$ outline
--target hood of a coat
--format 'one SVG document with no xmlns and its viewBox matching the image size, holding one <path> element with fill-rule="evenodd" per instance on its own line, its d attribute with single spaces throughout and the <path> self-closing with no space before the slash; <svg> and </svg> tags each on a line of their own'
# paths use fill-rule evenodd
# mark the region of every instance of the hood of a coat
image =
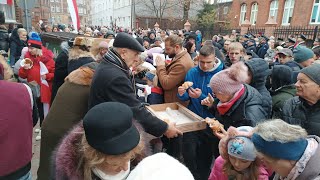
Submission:
<svg viewBox="0 0 320 180">
<path fill-rule="evenodd" d="M 94 59 L 94 57 L 91 52 L 83 51 L 79 49 L 79 48 L 75 46 L 75 47 L 69 49 L 69 61 L 72 60 L 76 60 L 83 57 L 89 57 Z"/>
<path fill-rule="evenodd" d="M 232 114 L 235 109 L 239 107 L 240 104 L 244 101 L 247 106 L 258 105 L 262 106 L 262 97 L 260 93 L 254 88 L 249 85 L 245 84 L 244 83 L 245 89 L 245 93 L 238 99 L 227 113 L 227 115 L 228 115 Z"/>
<path fill-rule="evenodd" d="M 63 51 L 67 54 L 68 54 L 70 47 L 67 41 L 63 41 L 60 46 L 60 47 L 62 50 Z"/>
<path fill-rule="evenodd" d="M 81 67 L 71 72 L 65 79 L 65 80 L 75 84 L 86 86 L 90 86 L 92 81 L 93 76 L 95 71 L 92 69 L 88 67 Z"/>
<path fill-rule="evenodd" d="M 245 61 L 245 63 L 248 67 L 252 74 L 252 80 L 250 85 L 253 87 L 257 88 L 261 86 L 265 86 L 267 76 L 269 76 L 271 72 L 269 69 L 269 67 L 268 63 L 264 59 L 258 58 L 254 58 L 248 61 Z"/>
<path fill-rule="evenodd" d="M 18 32 L 18 28 L 15 28 L 12 32 L 10 37 L 10 41 L 14 41 L 15 42 L 19 45 L 23 44 L 22 43 L 22 42 L 19 37 Z"/>
</svg>

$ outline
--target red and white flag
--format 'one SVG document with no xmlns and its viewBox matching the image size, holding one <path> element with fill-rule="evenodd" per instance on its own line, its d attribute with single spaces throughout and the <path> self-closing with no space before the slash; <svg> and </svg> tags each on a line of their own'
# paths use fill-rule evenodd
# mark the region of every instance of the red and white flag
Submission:
<svg viewBox="0 0 320 180">
<path fill-rule="evenodd" d="M 67 0 L 69 10 L 70 14 L 73 24 L 75 30 L 78 31 L 80 27 L 80 21 L 78 12 L 78 8 L 77 5 L 76 0 Z"/>
<path fill-rule="evenodd" d="M 0 0 L 0 4 L 2 4 L 13 5 L 13 0 Z"/>
</svg>

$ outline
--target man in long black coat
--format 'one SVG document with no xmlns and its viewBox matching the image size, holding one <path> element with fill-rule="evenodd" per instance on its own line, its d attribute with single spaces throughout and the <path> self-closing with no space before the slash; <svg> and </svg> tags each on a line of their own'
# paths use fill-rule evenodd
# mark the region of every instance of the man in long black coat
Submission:
<svg viewBox="0 0 320 180">
<path fill-rule="evenodd" d="M 182 133 L 175 127 L 174 123 L 167 123 L 159 119 L 146 110 L 145 108 L 136 97 L 133 87 L 133 83 L 130 78 L 130 68 L 138 59 L 139 53 L 144 51 L 143 46 L 138 41 L 128 34 L 124 33 L 119 33 L 116 37 L 112 47 L 104 57 L 102 61 L 95 72 L 91 87 L 89 101 L 89 109 L 100 103 L 112 101 L 120 102 L 126 104 L 131 107 L 134 114 L 134 118 L 144 127 L 145 131 L 157 137 L 158 137 L 164 134 L 169 138 L 176 137 Z"/>
</svg>

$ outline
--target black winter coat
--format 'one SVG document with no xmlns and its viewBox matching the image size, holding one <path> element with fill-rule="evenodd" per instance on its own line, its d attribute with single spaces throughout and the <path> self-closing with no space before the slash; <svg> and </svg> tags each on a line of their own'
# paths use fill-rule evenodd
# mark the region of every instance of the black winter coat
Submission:
<svg viewBox="0 0 320 180">
<path fill-rule="evenodd" d="M 119 102 L 126 104 L 132 109 L 135 118 L 143 127 L 147 132 L 157 137 L 158 137 L 165 133 L 168 127 L 166 123 L 152 115 L 151 113 L 147 111 L 143 104 L 142 105 L 136 96 L 133 88 L 133 84 L 130 78 L 130 73 L 129 69 L 123 60 L 120 60 L 119 56 L 114 50 L 110 49 L 107 54 L 103 57 L 103 61 L 99 65 L 95 72 L 92 83 L 90 92 L 89 103 L 89 109 L 101 103 L 110 101 Z"/>
<path fill-rule="evenodd" d="M 0 50 L 5 50 L 3 51 L 8 52 L 9 48 L 9 36 L 8 31 L 4 29 L 0 29 Z"/>
<path fill-rule="evenodd" d="M 64 79 L 67 77 L 68 73 L 68 52 L 64 51 L 62 51 L 57 57 L 55 62 L 55 66 L 54 79 L 52 85 L 52 90 L 51 103 L 52 103 L 55 97 L 60 86 L 64 83 Z"/>
<path fill-rule="evenodd" d="M 17 62 L 20 58 L 21 54 L 23 48 L 27 46 L 27 43 L 24 41 L 20 40 L 17 30 L 18 29 L 14 29 L 11 35 L 10 40 L 10 60 L 13 64 L 13 62 Z"/>
<path fill-rule="evenodd" d="M 83 65 L 93 62 L 95 62 L 95 60 L 91 57 L 79 57 L 81 58 L 69 60 L 67 70 L 68 68 L 68 74 L 69 74 L 73 71 L 77 69 Z"/>
<path fill-rule="evenodd" d="M 244 85 L 245 87 L 245 92 L 234 104 L 228 112 L 223 115 L 220 115 L 217 110 L 217 102 L 212 106 L 211 111 L 214 115 L 217 120 L 224 125 L 224 128 L 227 129 L 231 126 L 235 127 L 244 126 L 254 126 L 258 123 L 268 118 L 266 113 L 262 106 L 263 103 L 261 94 L 254 88 L 249 85 Z"/>
<path fill-rule="evenodd" d="M 271 70 L 269 70 L 269 66 L 267 62 L 263 59 L 259 58 L 254 58 L 248 61 L 245 61 L 245 63 L 249 68 L 249 69 L 252 73 L 252 80 L 250 84 L 253 87 L 258 90 L 258 92 L 262 95 L 262 99 L 263 101 L 262 105 L 265 111 L 269 115 L 266 117 L 270 118 L 272 114 L 272 98 L 269 91 L 267 90 L 266 85 L 266 78 L 271 74 Z"/>
<path fill-rule="evenodd" d="M 315 105 L 311 106 L 303 99 L 297 96 L 295 97 L 290 99 L 285 102 L 283 107 L 282 118 L 285 121 L 290 124 L 294 124 L 299 125 L 307 130 L 307 131 L 309 135 L 313 135 L 320 136 L 320 101 L 318 101 Z"/>
</svg>

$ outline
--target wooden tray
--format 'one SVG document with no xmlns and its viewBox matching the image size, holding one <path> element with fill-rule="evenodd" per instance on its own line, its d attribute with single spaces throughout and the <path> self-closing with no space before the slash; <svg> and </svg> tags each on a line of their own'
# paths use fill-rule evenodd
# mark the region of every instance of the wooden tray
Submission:
<svg viewBox="0 0 320 180">
<path fill-rule="evenodd" d="M 190 132 L 195 131 L 202 130 L 206 128 L 206 123 L 203 118 L 202 118 L 185 107 L 179 103 L 166 103 L 164 104 L 159 104 L 147 106 L 146 107 L 151 113 L 160 119 L 165 120 L 163 119 L 168 119 L 172 122 L 176 122 L 177 126 L 178 129 L 183 132 Z M 168 114 L 167 108 L 169 108 L 173 111 L 169 111 L 170 113 Z"/>
</svg>

